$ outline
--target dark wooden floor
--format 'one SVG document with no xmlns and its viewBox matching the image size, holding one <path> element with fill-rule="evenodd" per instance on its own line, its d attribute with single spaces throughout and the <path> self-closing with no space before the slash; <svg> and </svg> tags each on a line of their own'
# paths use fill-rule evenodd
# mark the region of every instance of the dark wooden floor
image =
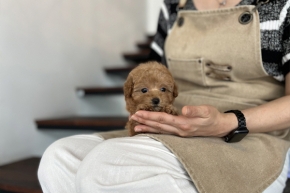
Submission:
<svg viewBox="0 0 290 193">
<path fill-rule="evenodd" d="M 284 189 L 283 193 L 290 193 L 290 179 L 288 179 L 286 185 L 285 189 Z"/>
<path fill-rule="evenodd" d="M 37 177 L 37 171 L 39 164 L 40 158 L 30 158 L 23 160 L 2 166 L 0 168 L 0 193 L 14 192 L 21 193 L 42 193 Z"/>
<path fill-rule="evenodd" d="M 10 164 L 6 165 L 0 167 L 0 193 L 42 193 L 37 177 L 37 171 L 39 164 L 40 158 L 29 158 L 24 160 Z M 286 188 L 285 189 L 283 193 L 290 193 L 290 179 L 288 179 Z"/>
</svg>

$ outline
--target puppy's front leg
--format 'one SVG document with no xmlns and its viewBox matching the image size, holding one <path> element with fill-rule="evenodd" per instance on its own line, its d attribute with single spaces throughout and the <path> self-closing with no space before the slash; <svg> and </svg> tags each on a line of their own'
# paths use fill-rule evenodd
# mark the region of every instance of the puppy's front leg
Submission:
<svg viewBox="0 0 290 193">
<path fill-rule="evenodd" d="M 139 104 L 137 107 L 135 112 L 139 111 L 140 110 L 148 110 L 146 111 L 150 110 L 151 106 L 150 106 L 143 104 Z"/>
<path fill-rule="evenodd" d="M 125 128 L 129 130 L 130 137 L 131 136 L 133 136 L 137 134 L 134 129 L 135 127 L 136 126 L 140 124 L 138 122 L 133 120 L 129 120 L 126 125 Z"/>
<path fill-rule="evenodd" d="M 168 105 L 164 108 L 164 112 L 169 113 L 167 114 L 178 115 L 178 113 L 174 106 L 172 105 Z"/>
<path fill-rule="evenodd" d="M 133 120 L 129 120 L 126 125 L 125 128 L 129 130 L 130 137 L 131 136 L 133 136 L 139 133 L 135 132 L 134 128 L 136 128 L 134 127 L 138 125 L 141 123 L 137 123 L 139 122 Z M 151 107 L 143 104 L 139 104 L 141 105 L 138 105 L 135 111 L 135 112 L 132 113 L 132 114 L 138 111 L 139 110 L 147 110 Z"/>
</svg>

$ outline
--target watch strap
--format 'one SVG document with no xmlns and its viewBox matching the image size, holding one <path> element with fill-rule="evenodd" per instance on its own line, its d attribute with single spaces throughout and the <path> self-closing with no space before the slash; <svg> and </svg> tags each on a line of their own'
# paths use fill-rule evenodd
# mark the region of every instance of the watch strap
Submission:
<svg viewBox="0 0 290 193">
<path fill-rule="evenodd" d="M 243 113 L 241 111 L 237 110 L 230 110 L 225 112 L 226 113 L 234 113 L 236 115 L 238 122 L 238 127 L 232 131 L 227 135 L 225 137 L 225 142 L 231 143 L 236 142 L 238 142 L 242 140 L 249 132 L 249 131 L 246 126 L 246 120 Z"/>
</svg>

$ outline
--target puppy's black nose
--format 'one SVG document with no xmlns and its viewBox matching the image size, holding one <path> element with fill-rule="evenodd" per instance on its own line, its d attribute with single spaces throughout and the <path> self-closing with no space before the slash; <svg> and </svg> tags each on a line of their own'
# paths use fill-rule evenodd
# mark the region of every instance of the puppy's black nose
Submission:
<svg viewBox="0 0 290 193">
<path fill-rule="evenodd" d="M 159 104 L 160 101 L 159 98 L 153 98 L 152 101 L 153 104 L 155 105 Z"/>
</svg>

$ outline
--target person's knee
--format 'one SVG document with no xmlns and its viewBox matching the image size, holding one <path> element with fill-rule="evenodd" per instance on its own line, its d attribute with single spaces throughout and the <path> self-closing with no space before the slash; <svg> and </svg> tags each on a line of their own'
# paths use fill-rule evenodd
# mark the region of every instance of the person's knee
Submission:
<svg viewBox="0 0 290 193">
<path fill-rule="evenodd" d="M 104 188 L 111 185 L 115 183 L 116 173 L 119 166 L 120 168 L 123 164 L 117 166 L 115 161 L 122 159 L 119 152 L 123 149 L 120 145 L 118 149 L 119 142 L 113 139 L 114 140 L 106 140 L 93 149 L 86 157 L 82 162 L 77 172 L 76 180 L 77 190 L 80 192 L 86 192 L 88 188 L 93 186 L 96 192 L 100 191 L 104 191 L 103 187 Z"/>
<path fill-rule="evenodd" d="M 120 192 L 121 189 L 125 192 L 125 190 L 130 190 L 130 192 L 139 192 L 138 186 L 149 184 L 158 188 L 159 184 L 157 181 L 168 181 L 169 178 L 172 183 L 177 183 L 175 179 L 184 178 L 182 179 L 189 182 L 189 178 L 184 169 L 180 169 L 180 164 L 162 144 L 151 139 L 140 138 L 124 138 L 108 140 L 104 141 L 90 152 L 82 162 L 78 170 L 76 180 L 77 192 L 90 192 L 92 189 L 97 192 Z M 176 192 L 175 189 L 170 192 Z M 175 188 L 180 186 L 174 185 Z"/>
<path fill-rule="evenodd" d="M 47 148 L 42 156 L 40 164 L 38 170 L 38 177 L 41 182 L 50 176 L 51 176 L 56 172 L 55 169 L 57 166 L 56 162 L 57 163 L 60 163 L 61 157 L 64 156 L 66 149 L 67 145 L 65 144 L 68 144 L 70 139 L 69 138 L 64 138 L 56 141 L 53 143 Z"/>
<path fill-rule="evenodd" d="M 117 139 L 112 139 L 104 141 L 91 151 L 82 162 L 78 169 L 77 176 L 77 182 L 79 187 L 87 187 L 88 185 L 93 183 L 99 187 L 105 186 L 116 185 L 121 182 L 126 183 L 131 181 L 128 179 L 141 180 L 148 176 L 140 175 L 140 173 L 145 172 L 150 176 L 150 175 L 154 176 L 158 173 L 167 171 L 165 170 L 162 165 L 160 170 L 155 172 L 153 168 L 156 168 L 156 164 L 158 165 L 159 156 L 156 156 L 155 154 L 157 150 L 153 147 L 148 148 L 148 146 L 156 141 L 150 140 L 139 139 L 129 138 L 121 138 Z M 144 166 L 148 166 L 145 168 Z M 149 172 L 147 172 L 147 168 Z"/>
</svg>

